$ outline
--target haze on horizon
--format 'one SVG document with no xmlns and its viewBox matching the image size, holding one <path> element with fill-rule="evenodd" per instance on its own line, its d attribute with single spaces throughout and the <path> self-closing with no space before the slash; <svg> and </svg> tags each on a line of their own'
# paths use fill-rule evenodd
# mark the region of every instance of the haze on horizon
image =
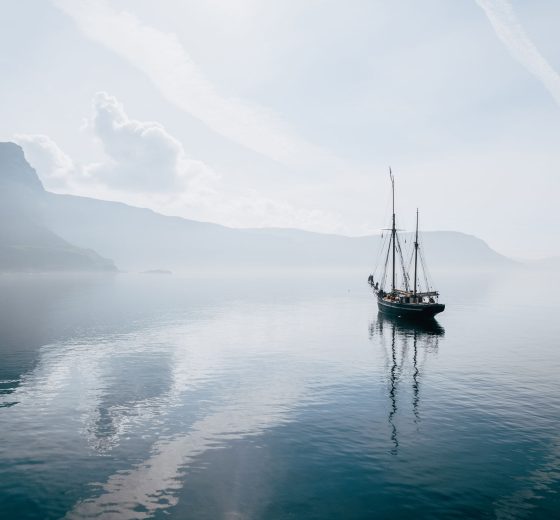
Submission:
<svg viewBox="0 0 560 520">
<path fill-rule="evenodd" d="M 117 0 L 109 2 L 58 0 L 47 2 L 27 0 L 3 5 L 0 38 L 4 49 L 0 141 L 17 140 L 48 190 L 120 201 L 165 213 L 237 227 L 288 227 L 352 235 L 373 233 L 386 224 L 388 213 L 388 164 L 397 176 L 400 226 L 411 228 L 416 207 L 420 206 L 423 230 L 458 230 L 479 236 L 501 253 L 514 257 L 535 258 L 560 254 L 560 244 L 554 240 L 558 226 L 560 94 L 560 67 L 555 22 L 560 14 L 560 6 L 541 1 L 475 0 L 452 4 L 443 0 L 383 2 L 356 0 L 349 3 L 239 0 L 228 2 Z"/>
</svg>

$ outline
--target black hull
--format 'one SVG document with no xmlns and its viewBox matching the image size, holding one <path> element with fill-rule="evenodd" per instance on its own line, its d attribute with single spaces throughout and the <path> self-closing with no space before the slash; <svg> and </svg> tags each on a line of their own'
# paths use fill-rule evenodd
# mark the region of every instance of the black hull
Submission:
<svg viewBox="0 0 560 520">
<path fill-rule="evenodd" d="M 389 316 L 401 317 L 410 320 L 425 320 L 432 319 L 435 315 L 444 311 L 446 305 L 438 303 L 422 303 L 412 304 L 396 302 L 390 302 L 378 297 L 378 307 L 380 312 Z"/>
</svg>

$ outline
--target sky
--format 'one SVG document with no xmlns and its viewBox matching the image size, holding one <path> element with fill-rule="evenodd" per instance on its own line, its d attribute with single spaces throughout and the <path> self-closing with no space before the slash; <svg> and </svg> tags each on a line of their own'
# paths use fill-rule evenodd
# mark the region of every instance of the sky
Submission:
<svg viewBox="0 0 560 520">
<path fill-rule="evenodd" d="M 453 230 L 477 235 L 499 252 L 519 259 L 560 255 L 559 218 L 560 42 L 555 21 L 560 18 L 560 4 L 551 0 L 432 0 L 418 1 L 326 0 L 161 0 L 22 0 L 5 3 L 0 21 L 2 116 L 0 120 L 0 139 L 19 142 L 48 190 L 124 202 L 164 213 L 236 227 L 288 227 L 356 236 L 377 232 L 389 223 L 389 165 L 395 175 L 399 226 L 411 230 L 418 206 L 422 230 Z"/>
</svg>

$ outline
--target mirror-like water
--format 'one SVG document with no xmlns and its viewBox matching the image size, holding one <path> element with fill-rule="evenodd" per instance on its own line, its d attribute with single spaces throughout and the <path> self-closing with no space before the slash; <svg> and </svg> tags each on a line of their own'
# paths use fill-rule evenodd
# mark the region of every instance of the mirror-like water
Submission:
<svg viewBox="0 0 560 520">
<path fill-rule="evenodd" d="M 433 325 L 419 328 L 379 317 L 364 276 L 349 274 L 329 278 L 297 276 L 195 280 L 173 276 L 59 277 L 0 277 L 0 517 L 5 518 L 211 518 L 346 518 L 553 518 L 560 509 L 560 328 L 557 277 L 527 271 L 514 274 L 437 277 L 447 309 Z"/>
</svg>

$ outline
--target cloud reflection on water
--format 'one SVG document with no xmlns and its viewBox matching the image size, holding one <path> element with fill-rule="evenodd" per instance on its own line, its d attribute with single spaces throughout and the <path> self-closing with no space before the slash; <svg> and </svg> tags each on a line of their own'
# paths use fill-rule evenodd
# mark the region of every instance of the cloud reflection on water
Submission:
<svg viewBox="0 0 560 520">
<path fill-rule="evenodd" d="M 234 395 L 230 396 L 226 405 L 194 423 L 189 432 L 157 443 L 153 446 L 152 455 L 143 462 L 129 470 L 120 471 L 112 475 L 102 487 L 101 495 L 78 503 L 68 515 L 69 518 L 82 518 L 101 514 L 108 518 L 130 519 L 150 517 L 155 511 L 174 506 L 179 501 L 175 493 L 185 485 L 184 476 L 193 460 L 207 450 L 223 448 L 230 441 L 261 433 L 288 420 L 292 409 L 299 402 L 304 389 L 295 385 L 287 377 L 284 381 L 278 380 L 264 388 L 260 386 L 243 388 Z"/>
<path fill-rule="evenodd" d="M 177 504 L 177 492 L 186 484 L 185 476 L 196 457 L 209 450 L 226 447 L 231 441 L 261 434 L 290 420 L 295 409 L 305 404 L 307 391 L 327 373 L 336 373 L 342 379 L 353 369 L 339 359 L 337 350 L 322 349 L 319 364 L 313 351 L 324 343 L 320 340 L 329 330 L 317 331 L 317 342 L 305 351 L 298 350 L 298 329 L 305 326 L 304 321 L 289 328 L 273 323 L 276 334 L 265 355 L 259 349 L 260 341 L 270 341 L 270 306 L 259 309 L 232 308 L 190 320 L 181 319 L 124 333 L 64 342 L 42 347 L 36 368 L 24 377 L 21 385 L 10 398 L 19 401 L 17 413 L 26 418 L 33 417 L 38 424 L 56 417 L 63 423 L 78 418 L 81 425 L 79 433 L 93 452 L 99 455 L 108 455 L 132 436 L 142 436 L 152 443 L 144 460 L 126 467 L 121 466 L 101 484 L 92 483 L 92 495 L 77 502 L 67 515 L 72 518 L 101 515 L 108 518 L 142 518 Z M 306 369 L 286 370 L 285 361 L 296 355 Z M 320 389 L 314 388 L 313 403 L 320 401 Z M 182 417 L 190 407 L 198 411 Z M 337 365 L 329 372 L 329 362 Z M 247 334 L 253 340 L 247 345 Z M 308 361 L 314 368 L 308 371 Z M 70 427 L 65 434 L 71 436 Z"/>
</svg>

